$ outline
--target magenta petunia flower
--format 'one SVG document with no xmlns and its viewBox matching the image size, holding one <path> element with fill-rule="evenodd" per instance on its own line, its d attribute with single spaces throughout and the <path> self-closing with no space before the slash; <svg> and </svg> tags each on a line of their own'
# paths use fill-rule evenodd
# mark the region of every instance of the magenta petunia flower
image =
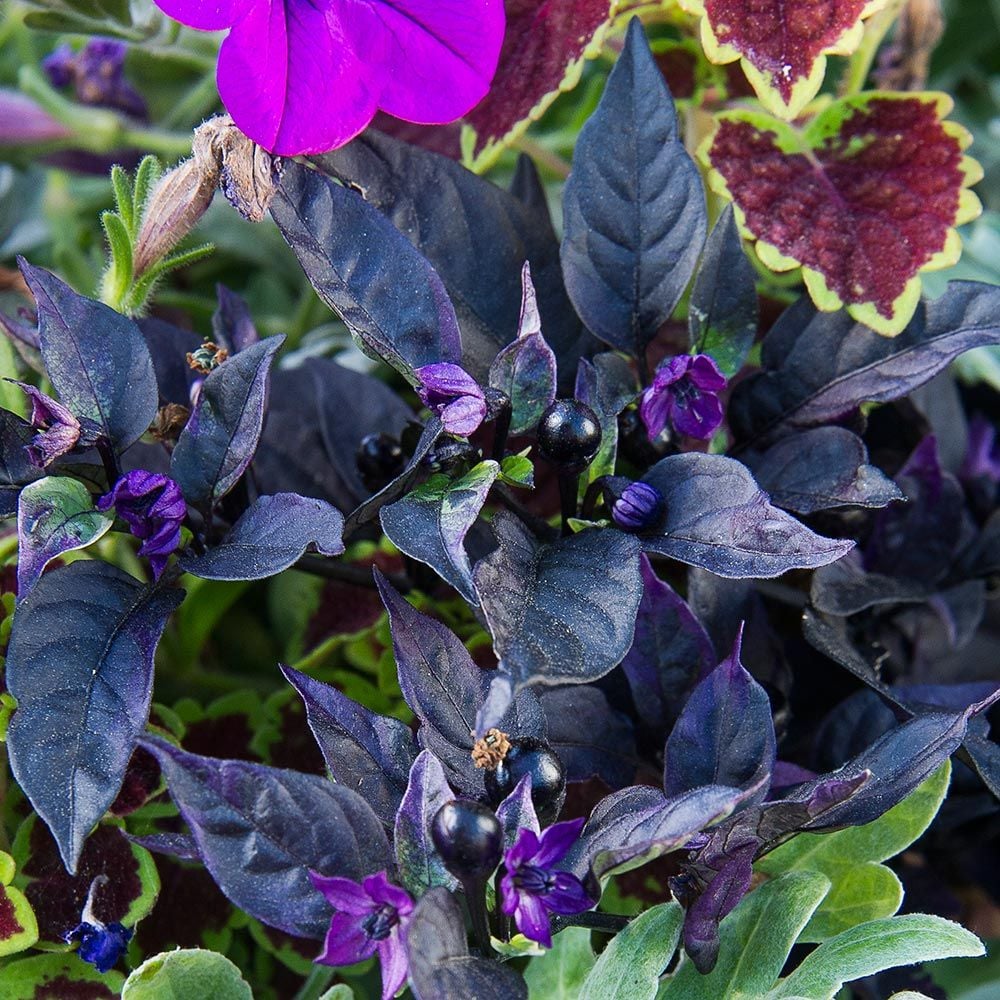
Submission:
<svg viewBox="0 0 1000 1000">
<path fill-rule="evenodd" d="M 238 126 L 257 143 L 275 154 L 292 155 L 323 152 L 344 144 L 364 129 L 379 109 L 404 120 L 424 124 L 443 124 L 461 117 L 485 96 L 496 68 L 505 25 L 504 0 L 154 0 L 165 13 L 191 28 L 212 31 L 230 29 L 220 51 L 217 77 L 220 96 Z"/>
<path fill-rule="evenodd" d="M 640 404 L 640 416 L 647 429 L 649 440 L 654 441 L 669 423 L 677 433 L 703 440 L 710 438 L 722 421 L 724 413 L 722 403 L 718 396 L 726 387 L 726 379 L 712 358 L 707 355 L 680 355 L 663 360 L 655 373 L 652 384 L 643 391 Z"/>
</svg>

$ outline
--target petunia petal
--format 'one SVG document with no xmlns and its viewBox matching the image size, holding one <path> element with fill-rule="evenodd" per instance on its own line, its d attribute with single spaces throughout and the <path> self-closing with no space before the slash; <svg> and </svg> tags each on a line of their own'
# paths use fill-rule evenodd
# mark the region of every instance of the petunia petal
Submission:
<svg viewBox="0 0 1000 1000">
<path fill-rule="evenodd" d="M 671 400 L 670 416 L 674 427 L 679 433 L 698 439 L 705 440 L 711 437 L 722 421 L 724 413 L 721 401 L 715 395 L 703 394 L 696 397 Z"/>
<path fill-rule="evenodd" d="M 228 28 L 242 16 L 244 9 L 250 6 L 253 0 L 154 0 L 157 6 L 170 17 L 183 24 L 196 29 L 213 31 Z"/>
<path fill-rule="evenodd" d="M 552 946 L 551 929 L 547 912 L 540 898 L 529 894 L 522 894 L 515 915 L 515 923 L 519 931 L 528 938 L 537 942 L 547 948 Z"/>
<path fill-rule="evenodd" d="M 398 930 L 394 930 L 390 936 L 378 944 L 378 950 L 381 964 L 382 986 L 382 1000 L 391 1000 L 401 988 L 406 981 L 408 970 L 408 960 L 405 948 Z"/>
<path fill-rule="evenodd" d="M 365 891 L 376 904 L 387 904 L 395 908 L 399 914 L 404 916 L 410 913 L 414 906 L 413 900 L 405 890 L 389 882 L 385 872 L 383 871 L 364 879 L 363 884 Z"/>
<path fill-rule="evenodd" d="M 533 864 L 543 868 L 550 868 L 565 856 L 578 838 L 585 821 L 582 817 L 552 825 L 544 830 L 541 837 L 540 845 L 533 858 Z"/>
<path fill-rule="evenodd" d="M 351 965 L 371 957 L 376 951 L 377 943 L 365 933 L 357 916 L 344 913 L 335 913 L 325 939 L 323 952 L 315 959 L 317 963 L 334 966 Z"/>
<path fill-rule="evenodd" d="M 695 385 L 708 392 L 720 392 L 726 388 L 727 380 L 714 360 L 709 355 L 697 355 L 692 360 L 688 376 Z"/>
<path fill-rule="evenodd" d="M 547 909 L 553 912 L 566 915 L 579 913 L 591 908 L 594 904 L 581 882 L 576 876 L 568 872 L 560 871 L 555 873 L 555 884 L 543 898 L 543 902 Z"/>
<path fill-rule="evenodd" d="M 367 914 L 376 908 L 371 898 L 363 886 L 348 879 L 338 876 L 328 877 L 310 871 L 310 879 L 314 887 L 325 896 L 328 902 L 336 909 L 345 913 L 360 915 Z"/>
</svg>

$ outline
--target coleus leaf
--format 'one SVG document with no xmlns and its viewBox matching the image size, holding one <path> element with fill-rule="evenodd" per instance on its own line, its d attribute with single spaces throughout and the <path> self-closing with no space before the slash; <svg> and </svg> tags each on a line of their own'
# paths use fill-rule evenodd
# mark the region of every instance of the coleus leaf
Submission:
<svg viewBox="0 0 1000 1000">
<path fill-rule="evenodd" d="M 542 324 L 529 264 L 525 262 L 522 272 L 522 297 L 517 338 L 497 354 L 489 369 L 489 385 L 506 393 L 511 404 L 510 433 L 521 434 L 534 428 L 538 423 L 542 414 L 556 397 L 556 357 L 542 335 Z"/>
<path fill-rule="evenodd" d="M 6 963 L 0 970 L 0 991 L 9 1000 L 46 1000 L 56 990 L 66 996 L 74 996 L 67 989 L 75 991 L 77 996 L 85 997 L 89 1000 L 119 1000 L 125 976 L 114 970 L 101 974 L 94 967 L 82 962 L 75 953 L 62 954 L 41 954 Z M 30 12 L 25 19 L 26 24 L 31 16 Z M 80 24 L 73 23 L 76 30 Z M 43 16 L 41 11 L 36 16 Z"/>
<path fill-rule="evenodd" d="M 104 535 L 114 523 L 114 513 L 102 513 L 94 508 L 94 501 L 86 487 L 80 481 L 66 477 L 47 477 L 24 486 L 18 501 L 18 599 L 22 600 L 29 594 L 48 562 L 62 553 L 86 547 Z"/>
<path fill-rule="evenodd" d="M 0 517 L 6 517 L 16 512 L 20 492 L 23 486 L 42 477 L 43 473 L 29 461 L 25 446 L 30 444 L 36 432 L 29 424 L 17 415 L 5 409 L 0 409 Z"/>
<path fill-rule="evenodd" d="M 21 891 L 10 884 L 15 874 L 15 861 L 8 853 L 0 852 L 0 958 L 25 950 L 35 944 L 39 936 L 37 920 L 30 904 Z"/>
<path fill-rule="evenodd" d="M 690 13 L 701 16 L 701 39 L 705 54 L 713 63 L 726 64 L 741 58 L 742 69 L 764 107 L 771 112 L 789 120 L 796 118 L 818 92 L 823 82 L 828 54 L 850 55 L 862 41 L 863 20 L 884 5 L 884 0 L 838 0 L 818 6 L 809 0 L 766 0 L 751 7 L 733 0 L 681 0 L 681 6 Z"/>
<path fill-rule="evenodd" d="M 422 365 L 443 361 L 461 362 L 461 340 L 455 312 L 436 270 L 388 220 L 357 193 L 298 163 L 288 163 L 269 210 L 321 299 L 342 318 L 361 349 L 374 358 L 386 361 L 406 376 Z"/>
<path fill-rule="evenodd" d="M 898 486 L 876 467 L 868 463 L 868 452 L 863 441 L 844 427 L 828 426 L 810 429 L 782 439 L 760 455 L 746 455 L 747 463 L 757 480 L 776 506 L 801 514 L 845 506 L 881 507 L 906 498 Z"/>
<path fill-rule="evenodd" d="M 754 341 L 758 326 L 758 303 L 755 272 L 743 249 L 732 206 L 727 205 L 708 237 L 693 284 L 688 310 L 689 345 L 691 354 L 706 354 L 714 360 L 724 375 L 730 378 L 740 370 Z"/>
<path fill-rule="evenodd" d="M 201 387 L 195 407 L 171 455 L 170 474 L 180 487 L 187 502 L 197 505 L 210 504 L 224 496 L 232 489 L 253 458 L 263 426 L 270 367 L 284 340 L 283 335 L 268 338 L 229 358 L 207 376 Z"/>
<path fill-rule="evenodd" d="M 309 877 L 310 870 L 326 876 L 341 876 L 356 881 L 387 867 L 390 849 L 382 825 L 363 797 L 351 789 L 317 776 L 235 760 L 222 760 L 191 754 L 160 739 L 146 738 L 142 745 L 158 759 L 174 801 L 191 830 L 204 863 L 221 890 L 234 904 L 268 925 L 296 936 L 321 938 L 328 928 L 331 910 L 324 897 L 314 889 Z"/>
<path fill-rule="evenodd" d="M 722 785 L 755 790 L 749 801 L 762 800 L 768 791 L 776 756 L 776 741 L 769 698 L 764 690 L 740 663 L 741 633 L 729 657 L 694 688 L 667 740 L 664 751 L 664 790 L 668 796 L 706 785 Z"/>
<path fill-rule="evenodd" d="M 495 160 L 505 147 L 523 133 L 533 120 L 538 120 L 560 93 L 571 89 L 579 80 L 586 60 L 596 57 L 601 51 L 613 14 L 620 5 L 620 0 L 505 0 L 506 31 L 496 74 L 488 94 L 464 119 L 474 132 L 471 147 L 466 154 L 477 170 L 483 169 Z"/>
<path fill-rule="evenodd" d="M 462 335 L 462 366 L 482 383 L 498 350 L 510 342 L 518 328 L 522 267 L 529 262 L 546 340 L 570 373 L 584 345 L 581 325 L 566 296 L 559 258 L 559 246 L 542 193 L 542 204 L 530 204 L 449 159 L 370 130 L 354 141 L 313 161 L 322 171 L 361 192 L 365 200 L 389 219 L 432 264 L 452 298 Z M 525 158 L 519 176 L 531 178 L 530 161 Z"/>
<path fill-rule="evenodd" d="M 80 561 L 43 576 L 17 610 L 6 660 L 6 683 L 19 702 L 7 734 L 11 767 L 20 786 L 53 833 L 68 871 L 74 872 L 86 836 L 116 798 L 137 737 L 146 724 L 152 689 L 154 652 L 167 618 L 181 601 L 183 591 L 146 588 L 118 568 L 98 561 Z"/>
<path fill-rule="evenodd" d="M 492 521 L 499 548 L 476 564 L 474 578 L 502 671 L 511 677 L 516 688 L 528 684 L 582 683 L 602 677 L 621 661 L 631 644 L 642 585 L 639 567 L 639 542 L 633 537 L 616 531 L 589 530 L 549 543 L 539 543 L 516 517 L 502 510 Z"/>
<path fill-rule="evenodd" d="M 442 886 L 452 891 L 458 884 L 454 876 L 450 874 L 435 847 L 430 832 L 431 822 L 440 808 L 455 797 L 447 781 L 442 764 L 430 750 L 423 750 L 414 761 L 410 771 L 409 782 L 397 812 L 393 835 L 393 844 L 399 872 L 404 885 L 414 897 L 418 897 L 434 886 Z"/>
<path fill-rule="evenodd" d="M 785 311 L 762 342 L 761 370 L 735 387 L 728 410 L 731 428 L 741 441 L 766 443 L 794 430 L 832 422 L 854 411 L 863 402 L 886 402 L 903 397 L 931 379 L 959 354 L 976 347 L 1000 343 L 1000 288 L 979 282 L 951 282 L 942 297 L 921 304 L 907 328 L 894 339 L 882 338 L 844 312 L 819 313 L 805 297 Z"/>
<path fill-rule="evenodd" d="M 90 421 L 119 450 L 123 450 L 146 431 L 156 414 L 158 394 L 153 364 L 141 333 L 134 322 L 103 304 L 79 295 L 51 273 L 19 260 L 23 276 L 35 298 L 38 312 L 40 348 L 48 376 L 64 405 L 81 421 Z"/>
<path fill-rule="evenodd" d="M 955 227 L 973 219 L 981 211 L 977 197 L 966 188 L 981 177 L 979 165 L 962 153 L 972 139 L 960 126 L 943 120 L 953 104 L 946 95 L 876 92 L 843 99 L 828 106 L 801 131 L 761 113 L 747 110 L 724 111 L 700 152 L 711 171 L 709 181 L 713 190 L 734 202 L 742 230 L 755 241 L 759 259 L 773 270 L 786 271 L 801 266 L 804 282 L 818 308 L 829 312 L 845 306 L 853 318 L 890 337 L 902 331 L 914 314 L 922 291 L 918 271 L 949 266 L 957 261 L 962 247 Z"/>
<path fill-rule="evenodd" d="M 336 689 L 287 666 L 281 666 L 282 673 L 301 696 L 306 709 L 308 723 L 333 779 L 361 794 L 384 824 L 391 826 L 408 782 L 411 765 L 417 755 L 416 743 L 409 727 L 397 719 L 381 716 L 371 712 Z"/>
<path fill-rule="evenodd" d="M 465 1000 L 527 1000 L 527 987 L 521 974 L 509 966 L 470 955 L 465 921 L 456 898 L 442 886 L 428 891 L 418 902 L 407 925 L 405 939 L 409 963 L 409 982 L 416 1000 L 441 1000 L 446 997 L 461 997 Z"/>
<path fill-rule="evenodd" d="M 625 47 L 610 75 L 598 108 L 581 130 L 574 152 L 572 171 L 563 191 L 564 233 L 561 253 L 567 292 L 586 326 L 606 343 L 635 357 L 644 357 L 646 346 L 671 314 L 690 280 L 705 237 L 707 218 L 700 175 L 679 137 L 674 106 L 637 18 L 629 26 Z"/>
<path fill-rule="evenodd" d="M 179 561 L 182 569 L 204 579 L 225 580 L 254 580 L 272 576 L 291 566 L 310 548 L 328 557 L 344 552 L 342 536 L 344 518 L 338 510 L 323 501 L 302 497 L 293 493 L 282 493 L 259 497 L 244 513 L 218 544 L 202 555 L 185 555 Z"/>
<path fill-rule="evenodd" d="M 630 688 L 634 705 L 643 724 L 652 731 L 658 744 L 666 737 L 694 683 L 711 670 L 716 661 L 714 649 L 706 632 L 687 604 L 671 587 L 656 576 L 647 556 L 643 554 L 640 565 L 643 581 L 643 592 L 638 611 L 633 643 L 621 666 Z"/>
<path fill-rule="evenodd" d="M 666 510 L 660 522 L 641 536 L 643 549 L 710 570 L 720 576 L 734 578 L 764 578 L 777 576 L 793 568 L 812 568 L 836 561 L 853 547 L 853 542 L 829 539 L 818 535 L 772 505 L 743 464 L 724 456 L 689 453 L 662 458 L 641 480 L 655 488 L 665 500 Z"/>
<path fill-rule="evenodd" d="M 478 605 L 469 557 L 464 544 L 465 537 L 476 521 L 500 472 L 500 465 L 492 460 L 479 463 L 459 479 L 449 482 L 446 477 L 436 476 L 402 499 L 381 509 L 380 518 L 384 533 L 402 552 L 430 566 L 471 604 Z"/>
</svg>

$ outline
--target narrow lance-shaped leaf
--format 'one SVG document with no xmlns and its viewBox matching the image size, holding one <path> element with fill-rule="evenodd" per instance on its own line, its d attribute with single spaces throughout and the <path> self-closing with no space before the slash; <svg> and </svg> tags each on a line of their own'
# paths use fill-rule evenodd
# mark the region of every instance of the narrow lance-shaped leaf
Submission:
<svg viewBox="0 0 1000 1000">
<path fill-rule="evenodd" d="M 644 549 L 707 569 L 720 576 L 734 578 L 764 578 L 777 576 L 793 568 L 814 568 L 837 560 L 853 547 L 853 542 L 829 539 L 816 534 L 799 522 L 772 505 L 743 464 L 724 456 L 689 453 L 665 458 L 651 468 L 643 479 L 664 497 L 666 511 L 660 522 L 641 536 Z"/>
<path fill-rule="evenodd" d="M 217 545 L 202 555 L 186 555 L 179 560 L 182 570 L 205 579 L 226 580 L 254 580 L 272 576 L 292 566 L 310 548 L 326 556 L 337 556 L 345 550 L 342 535 L 344 519 L 337 509 L 322 501 L 299 496 L 293 493 L 283 493 L 258 498 Z"/>
<path fill-rule="evenodd" d="M 322 300 L 342 318 L 361 348 L 372 357 L 386 361 L 408 377 L 416 367 L 442 361 L 461 362 L 461 341 L 454 309 L 435 269 L 395 227 L 357 193 L 300 164 L 287 163 L 270 212 Z"/>
<path fill-rule="evenodd" d="M 720 114 L 716 130 L 702 148 L 713 190 L 734 202 L 742 229 L 756 241 L 756 252 L 764 264 L 778 272 L 803 267 L 803 279 L 816 306 L 829 312 L 844 306 L 853 318 L 889 336 L 900 333 L 914 315 L 921 293 L 920 270 L 946 267 L 957 262 L 962 246 L 955 227 L 976 218 L 982 206 L 967 187 L 981 178 L 979 165 L 962 153 L 972 140 L 962 127 L 942 120 L 953 104 L 946 95 L 878 92 L 849 97 L 828 106 L 801 132 L 760 112 L 737 110 Z"/>
<path fill-rule="evenodd" d="M 319 938 L 327 931 L 331 912 L 329 904 L 310 882 L 309 872 L 358 880 L 387 867 L 390 850 L 380 821 L 359 793 L 322 777 L 235 760 L 222 760 L 191 754 L 160 739 L 147 738 L 143 744 L 160 762 L 171 796 L 196 840 L 201 859 L 220 888 L 234 904 L 263 922 L 295 936 Z"/>
<path fill-rule="evenodd" d="M 283 336 L 267 338 L 230 358 L 208 375 L 202 386 L 193 412 L 179 438 L 171 458 L 170 475 L 180 486 L 186 500 L 193 504 L 213 503 L 232 489 L 253 458 L 263 425 L 269 373 L 274 357 L 284 340 Z"/>
<path fill-rule="evenodd" d="M 581 130 L 574 153 L 573 169 L 564 189 L 563 269 L 568 293 L 585 324 L 605 342 L 636 357 L 643 357 L 648 343 L 672 313 L 692 274 L 706 234 L 706 212 L 700 175 L 678 135 L 676 116 L 672 101 L 637 18 L 629 26 L 625 47 L 610 75 L 598 108 Z"/>
<path fill-rule="evenodd" d="M 114 514 L 96 511 L 91 494 L 80 481 L 66 477 L 47 477 L 24 486 L 18 501 L 18 601 L 24 601 L 49 562 L 62 553 L 86 547 L 102 537 L 113 525 Z"/>
<path fill-rule="evenodd" d="M 11 765 L 17 781 L 54 835 L 67 868 L 74 872 L 85 838 L 118 794 L 137 737 L 146 723 L 151 696 L 154 652 L 168 616 L 181 601 L 182 591 L 145 588 L 125 572 L 102 562 L 80 561 L 44 576 L 17 610 L 7 655 L 6 683 L 19 704 L 6 735 Z"/>
<path fill-rule="evenodd" d="M 47 374 L 63 404 L 81 421 L 91 421 L 120 451 L 137 440 L 149 426 L 156 414 L 158 394 L 152 360 L 141 333 L 135 323 L 101 303 L 85 298 L 48 272 L 20 260 L 21 270 L 38 306 L 40 347 Z"/>
<path fill-rule="evenodd" d="M 459 479 L 449 483 L 446 477 L 434 477 L 411 494 L 380 510 L 380 520 L 386 536 L 404 553 L 429 565 L 471 604 L 478 604 L 469 557 L 464 544 L 465 537 L 475 522 L 500 471 L 498 463 L 484 460 Z"/>
<path fill-rule="evenodd" d="M 744 252 L 732 208 L 728 204 L 706 240 L 705 250 L 693 283 L 688 313 L 688 322 L 691 354 L 709 354 L 728 379 L 739 372 L 754 341 L 758 324 L 758 304 L 754 269 Z"/>
</svg>

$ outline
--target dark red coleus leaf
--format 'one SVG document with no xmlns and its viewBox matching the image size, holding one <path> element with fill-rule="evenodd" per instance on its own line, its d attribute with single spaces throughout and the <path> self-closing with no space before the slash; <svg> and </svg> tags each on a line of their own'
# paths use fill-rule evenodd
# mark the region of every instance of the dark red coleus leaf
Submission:
<svg viewBox="0 0 1000 1000">
<path fill-rule="evenodd" d="M 598 54 L 613 4 L 608 0 L 506 0 L 507 29 L 496 74 L 488 94 L 465 118 L 475 131 L 472 159 L 479 165 L 488 163 L 504 145 L 523 131 L 531 120 L 537 120 L 562 90 L 570 90 L 578 80 L 584 61 Z"/>
<path fill-rule="evenodd" d="M 692 14 L 701 15 L 701 39 L 706 54 L 713 63 L 726 64 L 741 58 L 744 71 L 765 108 L 773 113 L 789 119 L 796 117 L 820 89 L 825 74 L 826 54 L 850 54 L 860 43 L 863 31 L 862 20 L 883 5 L 883 0 L 757 0 L 753 4 L 742 0 L 681 0 L 681 6 Z"/>
<path fill-rule="evenodd" d="M 919 271 L 947 266 L 956 261 L 962 247 L 954 227 L 975 217 L 981 209 L 977 197 L 965 188 L 982 176 L 977 163 L 962 154 L 970 139 L 961 126 L 942 120 L 951 108 L 950 98 L 941 94 L 870 93 L 834 102 L 802 130 L 755 111 L 724 112 L 701 153 L 713 170 L 709 179 L 713 189 L 734 201 L 742 229 L 755 240 L 759 258 L 773 270 L 790 270 L 801 265 L 806 286 L 818 308 L 827 312 L 845 306 L 854 318 L 889 336 L 899 333 L 912 316 L 920 297 Z"/>
</svg>

